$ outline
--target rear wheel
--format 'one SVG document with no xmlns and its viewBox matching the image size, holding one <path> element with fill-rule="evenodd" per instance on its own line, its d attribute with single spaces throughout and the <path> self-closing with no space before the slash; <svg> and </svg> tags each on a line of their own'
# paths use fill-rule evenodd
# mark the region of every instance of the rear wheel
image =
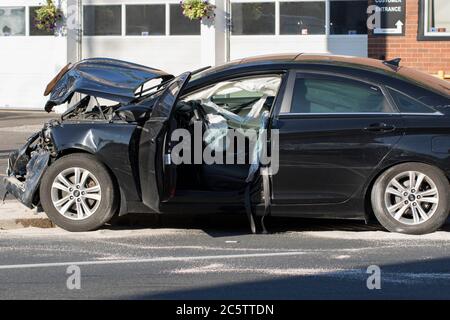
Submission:
<svg viewBox="0 0 450 320">
<path fill-rule="evenodd" d="M 69 231 L 89 231 L 99 228 L 111 219 L 117 208 L 117 203 L 114 191 L 114 185 L 108 171 L 104 165 L 96 160 L 94 156 L 87 154 L 72 154 L 59 159 L 48 168 L 43 177 L 40 188 L 40 195 L 42 207 L 51 220 L 60 227 Z"/>
<path fill-rule="evenodd" d="M 441 170 L 435 167 L 429 165 L 418 163 L 405 163 L 393 167 L 384 172 L 376 181 L 372 190 L 371 198 L 373 210 L 378 220 L 384 227 L 390 231 L 411 234 L 424 234 L 434 232 L 444 224 L 449 212 L 449 186 L 447 178 Z"/>
</svg>

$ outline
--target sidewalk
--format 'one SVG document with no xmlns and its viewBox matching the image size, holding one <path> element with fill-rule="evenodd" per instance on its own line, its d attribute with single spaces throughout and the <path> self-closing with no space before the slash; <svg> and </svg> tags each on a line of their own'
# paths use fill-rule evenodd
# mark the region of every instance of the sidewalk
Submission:
<svg viewBox="0 0 450 320">
<path fill-rule="evenodd" d="M 53 223 L 48 219 L 45 213 L 41 213 L 37 214 L 34 210 L 29 209 L 24 206 L 17 201 L 13 200 L 8 200 L 4 203 L 0 203 L 0 230 L 14 229 L 30 227 L 49 228 L 54 227 Z"/>
</svg>

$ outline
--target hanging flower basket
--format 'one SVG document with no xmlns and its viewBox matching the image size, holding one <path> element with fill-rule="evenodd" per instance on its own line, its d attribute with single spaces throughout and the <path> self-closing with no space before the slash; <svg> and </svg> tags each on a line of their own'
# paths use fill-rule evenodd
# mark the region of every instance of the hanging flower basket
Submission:
<svg viewBox="0 0 450 320">
<path fill-rule="evenodd" d="M 183 15 L 192 20 L 200 20 L 203 18 L 212 19 L 215 15 L 214 11 L 217 6 L 210 4 L 208 0 L 185 0 L 180 2 L 183 10 Z"/>
<path fill-rule="evenodd" d="M 61 9 L 56 7 L 53 0 L 47 0 L 46 4 L 39 7 L 35 12 L 36 16 L 35 17 L 34 24 L 37 29 L 49 32 L 54 32 L 58 25 L 62 23 L 64 15 Z"/>
</svg>

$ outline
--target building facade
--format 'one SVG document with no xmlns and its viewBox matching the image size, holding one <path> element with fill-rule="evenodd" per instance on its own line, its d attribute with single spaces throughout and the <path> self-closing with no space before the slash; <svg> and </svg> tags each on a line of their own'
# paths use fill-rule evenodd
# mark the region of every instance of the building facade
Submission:
<svg viewBox="0 0 450 320">
<path fill-rule="evenodd" d="M 368 46 L 368 56 L 372 58 L 381 59 L 392 59 L 398 57 L 402 57 L 402 64 L 433 74 L 450 75 L 450 0 L 404 0 L 406 5 L 406 20 L 404 25 L 405 31 L 404 36 L 394 36 L 386 37 L 373 35 L 373 31 L 369 31 Z"/>
<path fill-rule="evenodd" d="M 179 0 L 54 0 L 65 13 L 67 27 L 59 29 L 57 33 L 38 30 L 35 26 L 35 10 L 44 0 L 0 0 L 0 108 L 15 108 L 42 109 L 46 99 L 42 94 L 45 86 L 56 73 L 67 63 L 90 57 L 108 57 L 126 60 L 161 69 L 174 74 L 243 57 L 262 54 L 290 52 L 325 53 L 380 58 L 402 57 L 403 63 L 431 73 L 450 73 L 450 0 L 210 0 L 216 7 L 214 20 L 192 21 L 183 16 Z M 368 27 L 369 7 L 373 5 L 382 6 L 399 6 L 406 12 L 402 35 L 376 34 Z"/>
</svg>

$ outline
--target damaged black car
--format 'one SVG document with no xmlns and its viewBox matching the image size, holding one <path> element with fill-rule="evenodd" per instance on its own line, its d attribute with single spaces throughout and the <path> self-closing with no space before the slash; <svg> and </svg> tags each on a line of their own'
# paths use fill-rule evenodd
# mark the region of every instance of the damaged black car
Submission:
<svg viewBox="0 0 450 320">
<path fill-rule="evenodd" d="M 44 109 L 49 112 L 57 105 L 72 103 L 59 120 L 50 121 L 21 148 L 10 155 L 5 183 L 7 191 L 28 207 L 44 211 L 55 224 L 69 231 L 87 231 L 99 228 L 116 216 L 134 212 L 163 214 L 174 213 L 233 213 L 247 215 L 252 232 L 265 231 L 264 219 L 268 216 L 288 216 L 317 218 L 376 219 L 389 231 L 416 234 L 433 232 L 443 225 L 449 213 L 450 143 L 450 86 L 447 82 L 400 65 L 400 59 L 390 61 L 312 54 L 284 54 L 241 59 L 221 66 L 184 73 L 176 77 L 163 71 L 127 62 L 105 58 L 87 59 L 66 67 L 50 82 L 44 93 L 50 97 Z"/>
</svg>

